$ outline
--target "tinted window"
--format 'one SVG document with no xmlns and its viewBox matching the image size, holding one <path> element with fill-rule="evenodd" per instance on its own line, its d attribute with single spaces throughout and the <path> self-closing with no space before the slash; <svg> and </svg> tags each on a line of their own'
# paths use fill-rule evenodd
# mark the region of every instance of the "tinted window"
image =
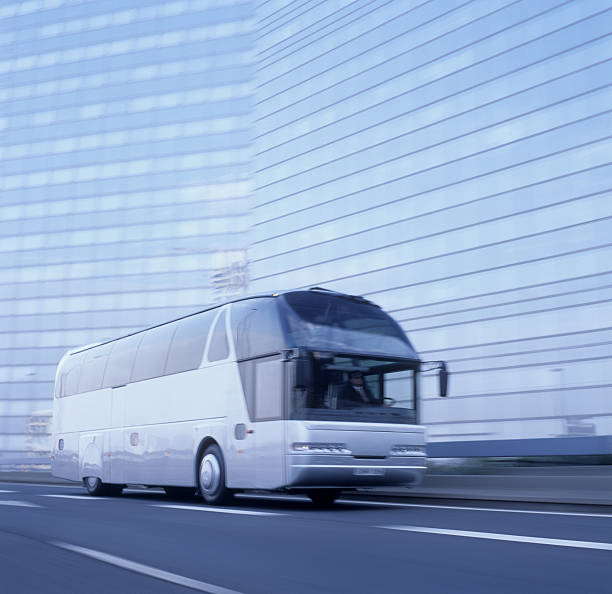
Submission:
<svg viewBox="0 0 612 594">
<path fill-rule="evenodd" d="M 78 393 L 101 389 L 109 354 L 114 343 L 109 343 L 86 350 L 83 354 L 84 355 L 78 388 Z"/>
<path fill-rule="evenodd" d="M 277 309 L 277 302 L 275 298 L 266 299 L 250 299 L 233 304 L 231 313 L 232 327 L 236 348 L 236 356 L 238 360 L 280 352 L 286 346 Z"/>
<path fill-rule="evenodd" d="M 186 318 L 178 322 L 178 327 L 173 337 L 167 359 L 165 373 L 169 374 L 181 372 L 198 368 L 202 360 L 203 355 L 209 330 L 215 315 L 216 311 L 212 310 Z"/>
<path fill-rule="evenodd" d="M 137 352 L 131 377 L 131 381 L 139 381 L 163 375 L 170 346 L 174 334 L 178 327 L 178 323 L 170 323 L 149 330 L 143 333 L 143 337 Z"/>
<path fill-rule="evenodd" d="M 103 387 L 112 387 L 124 385 L 129 382 L 138 346 L 143 337 L 143 332 L 117 340 L 113 343 L 113 347 L 107 363 L 106 371 L 104 376 Z"/>
<path fill-rule="evenodd" d="M 226 310 L 223 310 L 219 316 L 212 336 L 208 354 L 208 360 L 212 362 L 213 361 L 223 360 L 227 358 L 229 354 L 229 349 L 225 324 L 226 314 Z"/>
<path fill-rule="evenodd" d="M 293 346 L 303 346 L 340 353 L 372 353 L 390 355 L 414 359 L 418 358 L 414 350 L 398 324 L 377 306 L 358 299 L 307 291 L 284 294 L 285 311 L 290 340 Z"/>
</svg>

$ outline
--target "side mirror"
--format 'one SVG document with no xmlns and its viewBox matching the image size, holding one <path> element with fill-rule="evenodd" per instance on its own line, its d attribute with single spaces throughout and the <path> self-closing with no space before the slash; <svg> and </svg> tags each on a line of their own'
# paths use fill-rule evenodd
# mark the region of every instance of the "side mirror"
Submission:
<svg viewBox="0 0 612 594">
<path fill-rule="evenodd" d="M 441 362 L 439 373 L 439 381 L 440 397 L 446 397 L 448 392 L 448 381 L 449 373 L 445 362 Z"/>
</svg>

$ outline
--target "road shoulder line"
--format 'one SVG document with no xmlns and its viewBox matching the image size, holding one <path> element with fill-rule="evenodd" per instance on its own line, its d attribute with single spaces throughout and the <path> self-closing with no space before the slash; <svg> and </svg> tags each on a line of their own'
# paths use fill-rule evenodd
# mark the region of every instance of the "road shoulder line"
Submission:
<svg viewBox="0 0 612 594">
<path fill-rule="evenodd" d="M 612 551 L 612 543 L 585 541 L 580 541 L 529 536 L 469 531 L 412 526 L 377 526 L 384 529 L 441 535 L 482 539 L 535 544 L 565 547 L 605 550 Z"/>
<path fill-rule="evenodd" d="M 195 590 L 209 594 L 242 594 L 240 592 L 204 582 L 146 565 L 132 561 L 113 555 L 99 551 L 59 541 L 53 541 L 49 543 L 53 546 L 95 559 L 102 562 L 153 578 L 169 582 Z"/>
</svg>

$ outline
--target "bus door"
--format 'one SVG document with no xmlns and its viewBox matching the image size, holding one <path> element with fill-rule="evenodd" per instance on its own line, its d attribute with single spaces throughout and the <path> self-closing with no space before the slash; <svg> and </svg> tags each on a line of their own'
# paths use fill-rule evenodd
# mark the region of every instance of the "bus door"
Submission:
<svg viewBox="0 0 612 594">
<path fill-rule="evenodd" d="M 271 489 L 283 486 L 286 482 L 285 459 L 285 422 L 283 418 L 285 383 L 285 365 L 279 354 L 241 362 L 241 373 L 246 396 L 249 419 L 245 419 L 245 423 L 237 422 L 234 429 L 235 444 L 240 452 L 236 457 L 243 484 L 264 489 Z"/>
<path fill-rule="evenodd" d="M 286 365 L 280 356 L 262 358 L 257 361 L 255 367 L 255 392 L 253 417 L 254 421 L 254 432 L 256 448 L 256 482 L 260 488 L 276 488 L 286 485 L 285 451 L 286 431 L 286 424 L 284 420 L 285 370 Z"/>
</svg>

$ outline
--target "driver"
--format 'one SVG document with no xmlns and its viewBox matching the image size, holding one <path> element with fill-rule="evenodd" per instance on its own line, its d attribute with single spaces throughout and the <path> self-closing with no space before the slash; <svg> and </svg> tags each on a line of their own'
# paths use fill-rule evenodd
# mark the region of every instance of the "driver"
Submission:
<svg viewBox="0 0 612 594">
<path fill-rule="evenodd" d="M 339 399 L 351 404 L 374 404 L 376 400 L 364 381 L 362 371 L 353 371 L 349 373 L 349 380 L 344 385 Z"/>
</svg>

